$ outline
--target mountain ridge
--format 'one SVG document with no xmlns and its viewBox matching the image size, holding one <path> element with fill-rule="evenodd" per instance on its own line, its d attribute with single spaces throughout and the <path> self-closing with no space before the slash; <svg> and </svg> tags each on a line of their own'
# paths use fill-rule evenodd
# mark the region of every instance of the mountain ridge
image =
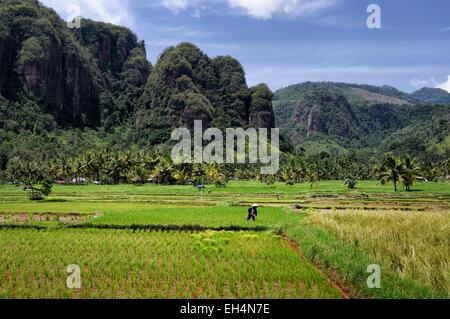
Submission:
<svg viewBox="0 0 450 319">
<path fill-rule="evenodd" d="M 439 104 L 450 104 L 450 93 L 442 89 L 436 88 L 431 88 L 425 87 L 412 93 L 411 96 L 421 101 L 426 103 Z"/>
<path fill-rule="evenodd" d="M 82 18 L 80 28 L 69 29 L 64 21 L 52 10 L 42 5 L 36 0 L 0 0 L 0 21 L 3 26 L 0 39 L 0 53 L 1 67 L 0 95 L 9 102 L 16 103 L 13 108 L 20 108 L 27 103 L 47 114 L 53 116 L 56 124 L 62 127 L 102 127 L 109 129 L 136 118 L 136 122 L 141 124 L 145 121 L 167 123 L 169 127 L 193 124 L 193 117 L 205 117 L 206 125 L 213 124 L 223 126 L 227 123 L 242 126 L 274 126 L 274 118 L 271 102 L 272 92 L 263 84 L 250 89 L 246 82 L 245 73 L 240 63 L 231 57 L 219 57 L 211 59 L 193 44 L 183 43 L 165 50 L 154 67 L 146 58 L 145 44 L 128 28 Z M 147 118 L 143 114 L 146 110 L 154 115 Z M 166 114 L 162 119 L 156 115 L 159 111 Z"/>
<path fill-rule="evenodd" d="M 440 91 L 423 90 L 419 93 L 407 94 L 393 87 L 327 82 L 307 82 L 286 87 L 273 93 L 264 83 L 249 88 L 246 80 L 245 71 L 239 61 L 229 56 L 209 57 L 191 42 L 166 48 L 154 66 L 147 60 L 145 46 L 132 31 L 124 27 L 83 19 L 81 29 L 71 30 L 53 10 L 45 7 L 35 0 L 0 0 L 0 169 L 4 169 L 9 159 L 16 156 L 24 158 L 52 158 L 61 153 L 75 154 L 87 149 L 106 148 L 119 150 L 136 149 L 156 149 L 167 152 L 171 129 L 182 126 L 191 127 L 194 119 L 203 119 L 205 126 L 225 127 L 280 127 L 285 149 L 313 156 L 323 152 L 330 155 L 359 154 L 364 158 L 387 151 L 433 158 L 449 157 L 449 106 L 426 102 L 446 95 Z"/>
<path fill-rule="evenodd" d="M 431 156 L 435 153 L 443 157 L 447 156 L 450 148 L 449 137 L 449 125 L 450 105 L 440 105 L 427 103 L 416 100 L 408 94 L 388 86 L 379 87 L 364 85 L 328 82 L 305 82 L 275 91 L 274 98 L 274 110 L 277 120 L 277 124 L 297 149 L 310 154 L 316 154 L 324 151 L 336 155 L 346 153 L 350 150 L 372 153 L 377 152 L 388 152 L 411 153 L 418 156 Z M 367 96 L 367 92 L 375 95 Z"/>
</svg>

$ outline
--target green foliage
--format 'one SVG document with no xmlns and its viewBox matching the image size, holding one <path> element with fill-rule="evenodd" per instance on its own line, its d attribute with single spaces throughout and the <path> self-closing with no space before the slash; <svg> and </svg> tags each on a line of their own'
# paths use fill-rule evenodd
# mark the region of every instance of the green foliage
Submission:
<svg viewBox="0 0 450 319">
<path fill-rule="evenodd" d="M 402 159 L 393 157 L 392 155 L 388 154 L 385 158 L 381 165 L 375 169 L 375 173 L 379 179 L 383 184 L 390 182 L 393 182 L 395 191 L 397 191 L 397 183 L 402 182 L 404 186 L 406 191 L 411 191 L 411 187 L 422 172 L 420 165 L 416 160 L 408 156 L 403 157 Z"/>
<path fill-rule="evenodd" d="M 89 52 L 94 58 L 96 62 L 94 67 L 99 69 L 95 71 L 97 81 L 100 87 L 100 99 L 99 106 L 102 116 L 102 124 L 108 131 L 121 124 L 134 115 L 136 111 L 136 104 L 143 92 L 144 87 L 151 72 L 152 68 L 146 57 L 145 42 L 138 42 L 136 35 L 126 28 L 104 23 L 83 19 L 81 22 L 81 28 L 75 30 L 75 35 L 80 44 L 87 48 Z"/>
<path fill-rule="evenodd" d="M 19 64 L 22 72 L 25 67 L 31 63 L 39 62 L 47 60 L 47 63 L 49 58 L 47 45 L 49 44 L 42 41 L 46 41 L 43 38 L 31 37 L 23 42 L 22 47 L 20 54 Z"/>
<path fill-rule="evenodd" d="M 413 93 L 412 94 L 413 97 L 420 101 L 433 104 L 450 104 L 450 93 L 442 89 L 432 88 L 423 88 Z"/>
<path fill-rule="evenodd" d="M 425 162 L 440 162 L 449 156 L 450 144 L 445 140 L 448 136 L 449 116 L 449 106 L 437 105 L 425 105 L 419 102 L 411 96 L 389 87 L 378 87 L 346 84 L 342 83 L 315 83 L 307 82 L 302 84 L 291 86 L 276 92 L 274 99 L 274 109 L 278 125 L 285 136 L 289 136 L 291 142 L 298 149 L 304 149 L 304 153 L 309 157 L 324 150 L 336 156 L 352 153 L 367 158 L 379 158 L 379 154 L 390 152 L 400 156 L 409 154 Z"/>
<path fill-rule="evenodd" d="M 378 174 L 378 176 L 382 184 L 388 183 L 389 182 L 393 182 L 395 191 L 397 191 L 397 183 L 401 181 L 404 173 L 404 168 L 401 162 L 397 159 L 390 155 L 387 155 L 384 160 L 382 164 L 381 168 Z"/>
<path fill-rule="evenodd" d="M 40 107 L 35 102 L 27 101 L 22 103 L 9 101 L 0 96 L 0 126 L 4 131 L 0 136 L 3 135 L 3 139 L 9 133 L 15 133 L 32 134 L 36 135 L 56 129 L 57 125 L 54 116 L 42 112 Z"/>
<path fill-rule="evenodd" d="M 266 84 L 260 84 L 250 89 L 250 95 L 251 99 L 249 111 L 250 117 L 250 122 L 251 126 L 256 127 L 266 128 L 268 129 L 275 128 L 275 116 L 273 112 L 272 104 L 273 94 Z"/>
<path fill-rule="evenodd" d="M 2 250 L 3 281 L 0 290 L 0 298 L 58 299 L 82 298 L 87 299 L 118 298 L 151 299 L 239 298 L 243 299 L 260 298 L 340 298 L 339 291 L 327 282 L 325 276 L 317 272 L 311 264 L 301 259 L 286 243 L 270 233 L 252 234 L 243 234 L 239 232 L 211 232 L 195 234 L 184 232 L 154 232 L 125 230 L 73 229 L 59 229 L 52 231 L 14 230 L 0 230 L 0 239 L 6 248 Z M 67 275 L 63 270 L 81 255 L 87 264 L 83 268 L 83 290 L 69 289 L 64 285 Z M 244 278 L 253 284 L 251 288 L 241 283 Z M 72 249 L 64 251 L 70 245 Z"/>
<path fill-rule="evenodd" d="M 389 155 L 381 164 L 359 160 L 350 156 L 344 157 L 335 157 L 325 152 L 307 159 L 297 156 L 281 154 L 280 169 L 277 174 L 268 176 L 260 175 L 260 165 L 244 164 L 174 164 L 170 158 L 166 156 L 164 152 L 130 151 L 111 150 L 102 146 L 102 141 L 85 146 L 86 151 L 80 155 L 79 143 L 75 134 L 71 151 L 77 155 L 67 156 L 55 149 L 56 153 L 46 150 L 48 157 L 38 160 L 32 153 L 18 153 L 11 144 L 1 144 L 5 149 L 0 151 L 5 169 L 5 178 L 10 181 L 30 181 L 37 183 L 49 177 L 55 180 L 63 181 L 67 183 L 80 180 L 95 181 L 104 184 L 116 184 L 120 183 L 139 184 L 144 184 L 150 181 L 159 184 L 181 185 L 210 183 L 219 188 L 226 187 L 229 181 L 233 179 L 258 180 L 272 186 L 277 182 L 283 182 L 290 186 L 301 183 L 310 182 L 312 186 L 320 181 L 333 180 L 343 180 L 350 188 L 355 186 L 356 180 L 371 179 L 378 179 L 384 183 L 393 182 L 397 190 L 397 183 L 403 183 L 408 192 L 417 178 L 424 180 L 445 180 L 449 175 L 449 160 L 443 161 L 433 165 L 407 157 L 400 160 Z M 54 139 L 53 144 L 58 145 L 58 140 Z M 33 145 L 34 141 L 27 141 Z M 9 158 L 11 152 L 14 156 Z M 352 175 L 352 179 L 347 178 Z"/>
<path fill-rule="evenodd" d="M 352 178 L 349 178 L 344 181 L 344 185 L 345 185 L 350 189 L 355 189 L 357 184 L 356 180 Z"/>
<path fill-rule="evenodd" d="M 105 186 L 91 185 L 76 186 L 54 185 L 58 198 L 37 203 L 27 201 L 21 189 L 12 185 L 0 185 L 0 196 L 6 199 L 2 207 L 4 223 L 0 226 L 0 238 L 7 248 L 3 253 L 5 274 L 1 294 L 6 297 L 25 297 L 29 294 L 41 298 L 79 298 L 81 294 L 69 295 L 64 285 L 55 285 L 54 282 L 65 282 L 64 265 L 72 263 L 74 257 L 82 255 L 85 259 L 118 266 L 110 269 L 106 266 L 104 273 L 89 271 L 83 282 L 86 288 L 90 284 L 98 289 L 84 289 L 85 297 L 95 297 L 97 292 L 102 289 L 101 297 L 114 296 L 114 284 L 121 286 L 116 292 L 121 297 L 149 297 L 148 283 L 150 277 L 155 297 L 164 296 L 175 285 L 192 283 L 192 278 L 204 278 L 205 272 L 213 279 L 228 283 L 257 274 L 252 292 L 264 291 L 270 294 L 270 285 L 295 297 L 327 297 L 323 293 L 332 287 L 314 267 L 319 267 L 352 298 L 444 298 L 448 296 L 448 217 L 445 211 L 432 211 L 446 206 L 446 197 L 450 190 L 450 183 L 422 183 L 415 193 L 396 194 L 394 200 L 392 190 L 370 181 L 361 181 L 358 191 L 350 191 L 339 182 L 322 182 L 313 191 L 307 184 L 290 186 L 278 183 L 272 188 L 253 181 L 232 181 L 226 189 L 211 188 L 212 194 L 200 194 L 192 186 L 128 185 Z M 296 203 L 304 200 L 312 205 L 337 206 L 345 205 L 346 210 L 317 209 L 306 213 L 297 210 L 292 212 L 273 205 L 278 202 L 281 206 Z M 367 265 L 378 264 L 382 269 L 382 289 L 367 289 Z M 258 223 L 246 222 L 247 206 L 241 202 L 262 204 Z M 142 263 L 148 263 L 148 249 L 156 252 L 159 267 L 152 267 L 144 275 Z M 182 265 L 194 261 L 195 265 L 186 268 L 172 267 L 174 259 L 186 258 L 186 262 L 176 263 Z M 61 253 L 69 240 L 72 244 L 73 257 Z M 412 202 L 426 208 L 425 212 L 410 212 Z M 304 259 L 299 258 L 294 241 L 302 248 Z M 293 277 L 292 269 L 301 269 L 302 277 Z M 20 275 L 36 273 L 25 281 Z M 36 268 L 29 259 L 42 261 Z M 199 286 L 192 290 L 192 296 L 203 288 Z M 238 201 L 226 208 L 221 203 Z M 108 278 L 114 280 L 105 286 L 101 286 Z M 288 283 L 303 278 L 309 281 L 295 281 L 298 285 Z M 218 296 L 228 296 L 226 288 Z M 230 269 L 239 272 L 230 277 Z M 393 208 L 409 210 L 401 213 Z M 153 287 L 154 282 L 161 283 L 160 287 Z M 211 294 L 209 281 L 205 287 Z M 278 283 L 287 281 L 286 288 Z M 99 269 L 95 262 L 91 270 Z M 92 252 L 92 244 L 99 248 Z M 24 211 L 36 213 L 22 215 Z M 202 206 L 206 201 L 212 206 Z M 161 274 L 166 280 L 158 279 Z M 111 251 L 118 252 L 111 257 Z M 168 278 L 174 281 L 166 284 Z M 335 291 L 337 297 L 342 295 Z"/>
<path fill-rule="evenodd" d="M 81 153 L 96 149 L 108 150 L 114 153 L 141 150 L 169 155 L 171 128 L 183 126 L 192 127 L 194 119 L 202 119 L 205 127 L 275 127 L 275 115 L 282 133 L 281 150 L 298 155 L 308 162 L 302 169 L 309 172 L 301 179 L 312 181 L 335 178 L 342 180 L 350 176 L 358 178 L 371 178 L 371 167 L 386 151 L 398 156 L 409 154 L 421 163 L 423 175 L 430 179 L 446 178 L 440 164 L 450 156 L 449 121 L 449 106 L 431 106 L 418 104 L 416 99 L 391 87 L 360 86 L 341 83 L 305 83 L 280 90 L 274 95 L 264 83 L 248 89 L 243 66 L 229 55 L 211 59 L 193 44 L 185 43 L 165 49 L 154 69 L 146 59 L 145 44 L 139 41 L 134 33 L 126 28 L 82 19 L 82 29 L 70 30 L 54 11 L 34 1 L 5 0 L 0 3 L 0 135 L 0 170 L 4 171 L 11 159 L 17 157 L 24 161 L 48 162 L 59 157 L 76 158 Z M 114 177 L 108 174 L 94 177 L 110 184 L 125 179 L 135 183 L 143 182 L 143 171 L 133 166 L 132 171 L 125 171 Z M 297 183 L 300 177 L 290 178 L 297 170 L 290 167 L 278 174 L 277 179 L 289 184 Z M 234 172 L 238 178 L 256 178 L 258 168 L 238 167 Z M 271 106 L 274 97 L 275 114 Z"/>
<path fill-rule="evenodd" d="M 40 189 L 41 193 L 45 196 L 47 197 L 51 194 L 53 185 L 53 181 L 51 179 L 47 178 L 42 183 L 42 187 Z"/>
<path fill-rule="evenodd" d="M 271 102 L 272 94 L 266 86 L 257 88 L 254 92 L 247 87 L 243 69 L 239 62 L 229 57 L 219 57 L 212 60 L 194 45 L 189 43 L 183 43 L 175 47 L 167 48 L 161 56 L 150 77 L 144 93 L 140 101 L 142 110 L 138 113 L 137 118 L 140 128 L 146 130 L 155 123 L 167 123 L 170 128 L 185 126 L 192 129 L 195 119 L 203 120 L 204 126 L 212 126 L 221 128 L 234 127 L 246 127 L 250 126 L 263 127 L 267 124 L 272 124 L 274 120 Z"/>
<path fill-rule="evenodd" d="M 36 1 L 19 1 L 10 0 L 1 2 L 0 11 L 0 19 L 3 23 L 0 32 L 0 56 L 2 60 L 0 71 L 0 94 L 10 101 L 25 104 L 31 101 L 39 105 L 40 109 L 33 112 L 34 117 L 40 114 L 52 114 L 58 124 L 66 128 L 104 125 L 108 130 L 120 125 L 134 115 L 136 103 L 141 94 L 151 70 L 151 64 L 146 60 L 145 43 L 137 41 L 136 36 L 128 29 L 89 20 L 82 20 L 80 29 L 70 30 L 64 21 L 58 17 L 54 11 L 43 6 Z M 19 107 L 9 112 L 21 111 Z"/>
</svg>

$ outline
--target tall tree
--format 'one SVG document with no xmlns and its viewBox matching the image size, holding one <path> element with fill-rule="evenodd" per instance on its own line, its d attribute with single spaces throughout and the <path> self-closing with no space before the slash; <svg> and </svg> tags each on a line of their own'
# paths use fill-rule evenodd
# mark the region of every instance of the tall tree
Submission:
<svg viewBox="0 0 450 319">
<path fill-rule="evenodd" d="M 395 192 L 397 192 L 397 185 L 402 179 L 404 172 L 404 168 L 400 160 L 396 158 L 391 155 L 387 155 L 384 160 L 381 167 L 380 172 L 378 177 L 383 184 L 385 184 L 389 182 L 393 182 Z"/>
<path fill-rule="evenodd" d="M 417 176 L 420 174 L 420 167 L 417 161 L 409 156 L 405 156 L 402 160 L 403 169 L 402 172 L 402 180 L 405 187 L 406 191 L 411 191 L 411 188 L 415 181 Z"/>
</svg>

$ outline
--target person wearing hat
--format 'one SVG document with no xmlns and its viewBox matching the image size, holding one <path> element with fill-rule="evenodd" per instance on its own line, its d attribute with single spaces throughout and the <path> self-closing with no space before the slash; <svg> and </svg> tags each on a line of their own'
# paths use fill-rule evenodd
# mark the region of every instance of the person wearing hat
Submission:
<svg viewBox="0 0 450 319">
<path fill-rule="evenodd" d="M 252 205 L 248 210 L 248 221 L 253 220 L 255 222 L 258 215 L 257 208 L 260 206 L 256 204 Z"/>
</svg>

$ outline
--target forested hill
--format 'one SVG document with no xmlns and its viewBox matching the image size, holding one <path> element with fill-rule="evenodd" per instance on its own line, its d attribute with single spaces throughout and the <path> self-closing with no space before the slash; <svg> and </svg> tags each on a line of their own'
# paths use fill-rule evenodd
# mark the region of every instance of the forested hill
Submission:
<svg viewBox="0 0 450 319">
<path fill-rule="evenodd" d="M 413 96 L 388 86 L 378 87 L 374 86 L 327 82 L 319 83 L 306 82 L 288 87 L 275 92 L 274 103 L 277 124 L 296 147 L 297 151 L 309 155 L 317 154 L 323 152 L 333 155 L 355 153 L 367 158 L 373 155 L 388 152 L 396 153 L 400 155 L 411 154 L 425 160 L 448 158 L 450 154 L 450 104 L 444 105 L 420 102 Z"/>
<path fill-rule="evenodd" d="M 264 83 L 251 88 L 246 85 L 245 73 L 240 63 L 231 57 L 223 56 L 211 59 L 193 44 L 183 43 L 175 47 L 170 47 L 164 51 L 150 76 L 143 95 L 139 101 L 140 108 L 136 116 L 136 125 L 141 136 L 168 139 L 170 133 L 169 128 L 179 127 L 186 124 L 191 128 L 195 120 L 203 120 L 205 126 L 212 126 L 221 128 L 234 127 L 255 127 L 272 128 L 275 124 L 275 119 L 272 107 L 273 94 Z"/>
<path fill-rule="evenodd" d="M 205 126 L 230 127 L 280 127 L 283 136 L 288 137 L 295 150 L 304 155 L 358 155 L 363 160 L 390 151 L 422 157 L 427 160 L 436 161 L 450 156 L 449 119 L 449 106 L 435 104 L 448 102 L 448 94 L 441 90 L 425 89 L 410 95 L 388 86 L 381 87 L 340 83 L 306 83 L 290 86 L 273 94 L 265 83 L 248 88 L 242 65 L 230 56 L 209 57 L 193 44 L 183 43 L 165 50 L 153 67 L 146 57 L 145 44 L 128 28 L 82 19 L 81 29 L 70 29 L 54 10 L 45 7 L 36 0 L 0 0 L 0 171 L 4 170 L 10 158 L 33 159 L 50 159 L 62 155 L 75 156 L 90 149 L 130 150 L 153 149 L 167 153 L 170 133 L 173 128 L 181 126 L 192 127 L 193 119 L 202 119 Z M 291 148 L 283 142 L 285 150 Z"/>
<path fill-rule="evenodd" d="M 92 127 L 119 122 L 131 114 L 138 97 L 141 93 L 152 68 L 147 59 L 143 42 L 138 42 L 136 36 L 128 29 L 83 19 L 81 29 L 69 29 L 66 24 L 54 11 L 43 6 L 34 0 L 19 1 L 13 0 L 0 0 L 0 94 L 2 98 L 2 112 L 6 112 L 7 123 L 3 123 L 7 129 L 19 130 L 33 128 L 50 130 L 56 127 Z"/>
<path fill-rule="evenodd" d="M 260 85 L 251 89 L 247 87 L 244 70 L 239 62 L 227 56 L 211 59 L 193 45 L 185 43 L 165 51 L 152 72 L 152 65 L 147 61 L 144 42 L 138 40 L 135 34 L 126 28 L 82 19 L 80 29 L 69 29 L 66 23 L 52 10 L 43 6 L 37 0 L 0 0 L 0 90 L 3 120 L 10 120 L 1 124 L 9 130 L 36 129 L 36 122 L 41 123 L 37 129 L 49 131 L 56 127 L 64 128 L 77 127 L 102 127 L 107 130 L 122 125 L 131 119 L 142 128 L 151 127 L 155 122 L 166 131 L 171 127 L 182 125 L 191 125 L 192 118 L 204 118 L 206 124 L 252 126 L 274 125 L 274 117 L 271 102 L 272 94 L 266 85 Z"/>
<path fill-rule="evenodd" d="M 432 88 L 423 88 L 411 94 L 413 95 L 411 96 L 418 100 L 421 101 L 428 103 L 437 104 L 450 104 L 450 93 L 442 89 Z"/>
</svg>

